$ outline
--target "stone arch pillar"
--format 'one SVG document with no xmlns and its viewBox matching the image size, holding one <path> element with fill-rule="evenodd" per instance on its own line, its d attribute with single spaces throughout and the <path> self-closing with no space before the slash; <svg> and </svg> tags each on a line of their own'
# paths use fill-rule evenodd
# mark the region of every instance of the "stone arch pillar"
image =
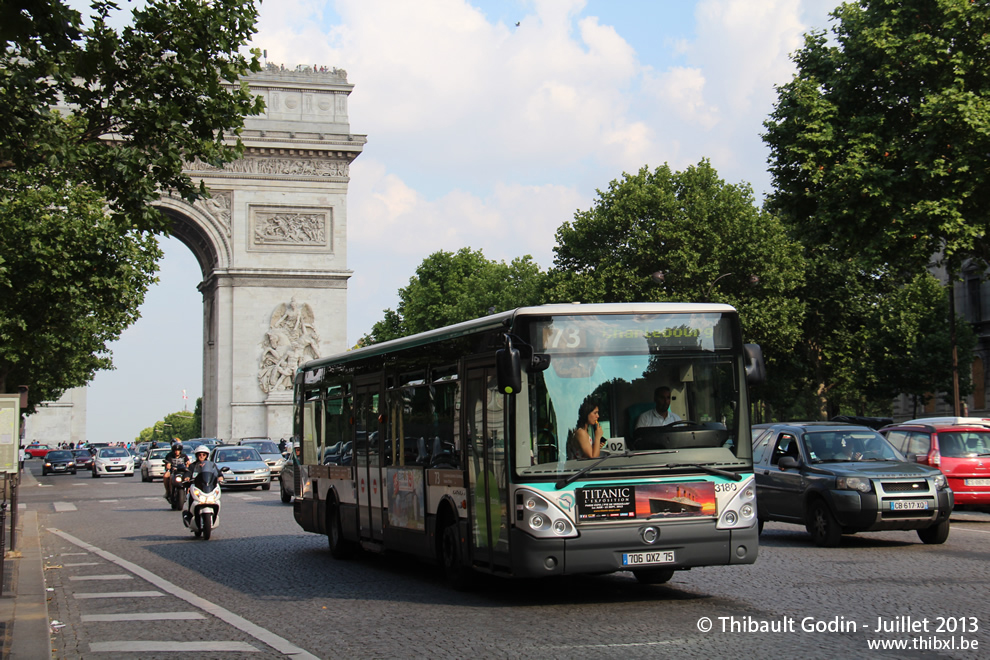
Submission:
<svg viewBox="0 0 990 660">
<path fill-rule="evenodd" d="M 246 148 L 242 158 L 220 169 L 198 162 L 188 163 L 187 172 L 207 185 L 213 197 L 192 204 L 168 195 L 158 205 L 173 221 L 172 232 L 194 253 L 204 274 L 199 289 L 203 296 L 203 433 L 231 442 L 244 437 L 268 436 L 276 440 L 291 435 L 291 379 L 272 377 L 280 371 L 292 370 L 293 363 L 346 349 L 346 285 L 351 274 L 346 261 L 346 198 L 350 162 L 359 155 L 367 138 L 349 133 L 347 98 L 351 89 L 344 71 L 286 71 L 272 67 L 248 78 L 253 92 L 266 98 L 266 114 L 248 119 L 240 137 Z M 284 327 L 286 310 L 294 304 L 306 323 Z"/>
</svg>

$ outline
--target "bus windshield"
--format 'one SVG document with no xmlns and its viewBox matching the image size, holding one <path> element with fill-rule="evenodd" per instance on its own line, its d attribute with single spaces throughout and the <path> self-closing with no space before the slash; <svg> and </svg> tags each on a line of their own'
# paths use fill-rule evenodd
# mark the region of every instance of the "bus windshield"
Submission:
<svg viewBox="0 0 990 660">
<path fill-rule="evenodd" d="M 735 316 L 718 313 L 682 314 L 556 316 L 532 320 L 527 332 L 535 352 L 551 356 L 547 370 L 527 374 L 527 386 L 517 402 L 517 427 L 514 465 L 521 479 L 557 479 L 585 469 L 591 460 L 601 461 L 595 472 L 633 473 L 665 466 L 741 470 L 752 468 L 742 346 Z"/>
</svg>

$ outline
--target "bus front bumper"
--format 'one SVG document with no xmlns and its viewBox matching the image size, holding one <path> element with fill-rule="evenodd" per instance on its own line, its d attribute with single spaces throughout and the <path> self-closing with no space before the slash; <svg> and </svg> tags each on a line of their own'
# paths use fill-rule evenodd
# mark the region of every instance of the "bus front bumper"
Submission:
<svg viewBox="0 0 990 660">
<path fill-rule="evenodd" d="M 640 566 L 641 568 L 682 570 L 700 566 L 755 563 L 758 553 L 758 530 L 755 522 L 751 527 L 731 530 L 716 530 L 714 521 L 701 521 L 696 523 L 683 523 L 675 525 L 653 525 L 660 530 L 659 540 L 653 544 L 645 544 L 640 531 L 648 525 L 581 527 L 579 537 L 568 539 L 538 539 L 516 528 L 512 528 L 510 539 L 513 560 L 512 574 L 517 577 L 538 577 L 558 575 L 607 573 L 634 569 L 622 563 L 626 553 L 653 553 L 673 550 L 673 562 Z"/>
</svg>

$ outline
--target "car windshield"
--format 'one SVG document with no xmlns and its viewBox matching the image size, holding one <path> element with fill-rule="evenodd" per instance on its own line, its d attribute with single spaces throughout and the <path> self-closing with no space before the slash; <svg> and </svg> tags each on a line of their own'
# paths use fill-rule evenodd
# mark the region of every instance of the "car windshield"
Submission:
<svg viewBox="0 0 990 660">
<path fill-rule="evenodd" d="M 115 448 L 105 448 L 100 450 L 100 456 L 106 458 L 124 458 L 129 456 L 130 454 L 128 450 L 121 447 Z"/>
<path fill-rule="evenodd" d="M 950 432 L 940 431 L 938 436 L 939 452 L 942 457 L 957 458 L 977 457 L 983 455 L 987 455 L 990 450 L 990 431 L 954 431 Z"/>
<path fill-rule="evenodd" d="M 84 450 L 73 450 L 72 453 L 75 457 L 80 457 L 87 458 L 91 456 L 90 451 L 82 449 Z"/>
<path fill-rule="evenodd" d="M 214 461 L 219 462 L 235 462 L 258 461 L 262 460 L 259 454 L 253 447 L 238 447 L 234 448 L 217 450 Z"/>
<path fill-rule="evenodd" d="M 880 434 L 868 429 L 858 430 L 844 430 L 814 431 L 804 433 L 803 441 L 807 457 L 813 463 L 868 460 L 885 461 L 903 461 L 904 457 Z"/>
<path fill-rule="evenodd" d="M 152 450 L 148 456 L 149 460 L 156 459 L 163 459 L 169 454 L 170 450 L 164 449 L 156 449 Z"/>
<path fill-rule="evenodd" d="M 69 460 L 73 458 L 72 453 L 68 451 L 52 451 L 48 453 L 47 458 L 49 460 Z"/>
<path fill-rule="evenodd" d="M 263 454 L 278 454 L 280 453 L 277 446 L 274 442 L 267 441 L 265 442 L 257 442 L 245 443 L 256 449 L 259 452 Z"/>
</svg>

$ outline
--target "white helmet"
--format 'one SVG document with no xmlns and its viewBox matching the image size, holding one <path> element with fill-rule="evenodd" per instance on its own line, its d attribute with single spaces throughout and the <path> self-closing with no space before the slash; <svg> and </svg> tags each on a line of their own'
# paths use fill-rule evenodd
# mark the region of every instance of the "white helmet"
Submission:
<svg viewBox="0 0 990 660">
<path fill-rule="evenodd" d="M 204 453 L 208 455 L 210 453 L 208 448 L 204 445 L 200 445 L 193 451 L 194 455 L 197 455 L 201 453 Z"/>
</svg>

